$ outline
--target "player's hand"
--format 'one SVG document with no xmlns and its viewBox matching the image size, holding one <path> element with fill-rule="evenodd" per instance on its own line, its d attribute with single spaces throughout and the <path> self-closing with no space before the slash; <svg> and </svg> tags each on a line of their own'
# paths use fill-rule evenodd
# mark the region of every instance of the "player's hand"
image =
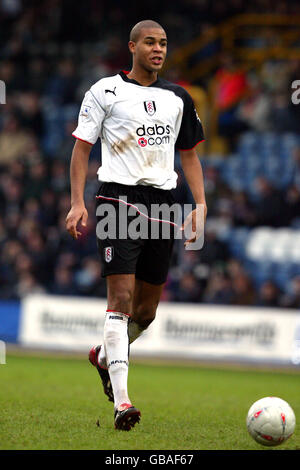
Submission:
<svg viewBox="0 0 300 470">
<path fill-rule="evenodd" d="M 77 240 L 80 235 L 81 237 L 82 233 L 77 230 L 77 225 L 81 219 L 81 224 L 84 228 L 86 226 L 88 217 L 88 213 L 84 205 L 84 204 L 80 205 L 76 205 L 72 206 L 66 218 L 66 228 L 69 233 L 73 238 Z"/>
<path fill-rule="evenodd" d="M 185 231 L 185 233 L 190 232 L 190 238 L 184 242 L 184 246 L 186 247 L 190 244 L 194 242 L 204 235 L 204 228 L 207 212 L 207 208 L 206 204 L 197 204 L 197 206 L 187 217 L 184 221 L 181 228 L 182 231 Z"/>
</svg>

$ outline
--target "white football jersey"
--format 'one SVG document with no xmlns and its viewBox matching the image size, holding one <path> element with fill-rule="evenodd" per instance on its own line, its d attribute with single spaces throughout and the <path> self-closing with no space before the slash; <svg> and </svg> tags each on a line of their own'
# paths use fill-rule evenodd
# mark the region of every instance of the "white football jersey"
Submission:
<svg viewBox="0 0 300 470">
<path fill-rule="evenodd" d="M 174 163 L 175 147 L 181 150 L 191 149 L 204 139 L 202 125 L 194 107 L 192 99 L 185 89 L 160 78 L 149 86 L 142 86 L 134 80 L 128 78 L 126 72 L 121 72 L 114 76 L 104 78 L 95 83 L 85 95 L 79 114 L 78 125 L 74 132 L 73 136 L 92 145 L 100 138 L 102 163 L 98 171 L 98 179 L 103 182 L 112 182 L 129 185 L 147 185 L 168 190 L 176 187 L 177 174 L 174 170 Z"/>
</svg>

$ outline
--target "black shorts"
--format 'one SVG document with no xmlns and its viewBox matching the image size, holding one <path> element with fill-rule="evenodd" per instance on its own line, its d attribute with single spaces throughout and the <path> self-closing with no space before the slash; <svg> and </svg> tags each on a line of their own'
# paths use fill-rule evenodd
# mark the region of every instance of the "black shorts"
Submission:
<svg viewBox="0 0 300 470">
<path fill-rule="evenodd" d="M 96 196 L 97 206 L 97 244 L 102 263 L 102 276 L 105 277 L 112 274 L 134 274 L 137 279 L 156 285 L 163 284 L 166 280 L 171 258 L 174 241 L 174 236 L 177 226 L 175 222 L 175 216 L 172 212 L 167 218 L 164 214 L 160 217 L 152 217 L 152 209 L 153 205 L 167 204 L 170 208 L 175 202 L 174 197 L 170 191 L 142 185 L 130 186 L 113 183 L 102 183 Z M 115 234 L 108 230 L 108 226 L 103 223 L 108 220 L 107 203 L 113 206 L 115 213 Z M 141 236 L 135 239 L 130 236 L 130 227 L 142 228 L 136 223 L 139 219 L 145 229 L 147 224 L 148 238 Z M 108 238 L 103 239 L 104 232 L 109 233 Z M 122 210 L 122 217 L 126 214 L 126 218 L 120 218 Z M 155 237 L 151 237 L 151 233 L 156 233 Z"/>
</svg>

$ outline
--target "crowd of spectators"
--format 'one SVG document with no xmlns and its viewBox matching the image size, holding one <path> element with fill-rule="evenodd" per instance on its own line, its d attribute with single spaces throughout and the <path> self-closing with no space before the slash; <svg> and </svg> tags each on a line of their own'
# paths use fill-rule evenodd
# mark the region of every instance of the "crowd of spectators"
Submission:
<svg viewBox="0 0 300 470">
<path fill-rule="evenodd" d="M 299 133 L 300 108 L 291 101 L 292 90 L 292 83 L 297 80 L 300 75 L 300 61 L 296 60 L 287 62 L 279 60 L 275 61 L 270 60 L 265 62 L 260 68 L 259 72 L 246 71 L 242 64 L 234 60 L 232 56 L 225 54 L 221 56 L 220 66 L 211 80 L 212 84 L 213 103 L 218 112 L 218 133 L 229 141 L 229 150 L 234 150 L 237 138 L 241 133 L 250 130 L 260 133 L 271 131 L 278 134 L 287 132 Z"/>
<path fill-rule="evenodd" d="M 65 230 L 65 217 L 70 207 L 69 164 L 74 140 L 71 134 L 76 125 L 79 106 L 84 92 L 92 83 L 129 65 L 127 46 L 128 29 L 147 13 L 138 5 L 123 7 L 123 3 L 87 0 L 83 5 L 75 2 L 50 0 L 38 2 L 13 1 L 0 3 L 0 36 L 3 46 L 0 52 L 0 79 L 6 83 L 7 103 L 0 110 L 0 299 L 19 299 L 30 293 L 50 293 L 60 295 L 107 296 L 96 247 L 94 196 L 98 188 L 96 175 L 100 160 L 100 141 L 92 149 L 86 187 L 86 201 L 89 218 L 80 240 L 74 241 Z M 284 292 L 270 279 L 257 287 L 241 260 L 232 255 L 227 245 L 208 224 L 205 236 L 205 245 L 201 251 L 185 251 L 182 241 L 177 240 L 168 280 L 163 295 L 163 300 L 179 302 L 198 302 L 243 305 L 283 306 L 297 309 L 300 305 L 300 277 L 294 277 Z M 300 132 L 294 122 L 299 122 L 299 106 L 291 106 L 289 81 L 300 76 L 299 63 L 265 63 L 259 73 L 241 74 L 228 57 L 223 57 L 221 66 L 212 78 L 220 93 L 216 94 L 220 108 L 220 133 L 230 138 L 230 145 L 234 146 L 236 137 L 244 130 L 284 132 Z M 246 192 L 234 189 L 226 183 L 214 165 L 205 164 L 205 181 L 208 209 L 208 220 L 224 221 L 232 227 L 287 226 L 300 216 L 300 149 L 294 152 L 295 177 L 285 188 L 277 189 L 264 177 L 257 178 L 257 197 L 253 201 Z M 202 29 L 233 14 L 249 11 L 296 12 L 297 7 L 283 1 L 275 5 L 269 1 L 249 2 L 234 0 L 230 2 L 189 1 L 173 3 L 152 1 L 147 15 L 166 25 L 170 39 L 170 50 L 190 39 Z M 191 202 L 191 196 L 178 165 L 178 183 L 175 196 L 180 203 Z M 238 78 L 239 92 L 230 103 L 231 94 L 223 93 L 232 78 Z M 185 33 L 178 36 L 178 28 Z"/>
</svg>

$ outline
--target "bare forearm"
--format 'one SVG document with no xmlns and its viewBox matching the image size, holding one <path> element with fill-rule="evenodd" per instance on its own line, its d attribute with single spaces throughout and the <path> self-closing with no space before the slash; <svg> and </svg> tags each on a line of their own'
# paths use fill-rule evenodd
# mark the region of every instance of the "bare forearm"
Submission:
<svg viewBox="0 0 300 470">
<path fill-rule="evenodd" d="M 77 239 L 82 234 L 77 229 L 78 222 L 81 221 L 81 225 L 85 227 L 87 223 L 88 215 L 84 202 L 84 190 L 88 167 L 88 163 L 91 145 L 85 142 L 77 140 L 73 149 L 70 168 L 71 190 L 71 208 L 66 217 L 66 228 L 67 230 L 73 238 Z"/>
<path fill-rule="evenodd" d="M 192 193 L 194 200 L 196 204 L 205 204 L 206 206 L 203 174 L 201 163 L 195 150 L 185 151 L 180 152 L 182 168 L 187 182 Z"/>
<path fill-rule="evenodd" d="M 84 191 L 88 168 L 89 153 L 91 148 L 86 144 L 76 142 L 73 151 L 71 160 L 70 169 L 71 193 L 71 206 L 85 203 L 84 202 Z"/>
</svg>

